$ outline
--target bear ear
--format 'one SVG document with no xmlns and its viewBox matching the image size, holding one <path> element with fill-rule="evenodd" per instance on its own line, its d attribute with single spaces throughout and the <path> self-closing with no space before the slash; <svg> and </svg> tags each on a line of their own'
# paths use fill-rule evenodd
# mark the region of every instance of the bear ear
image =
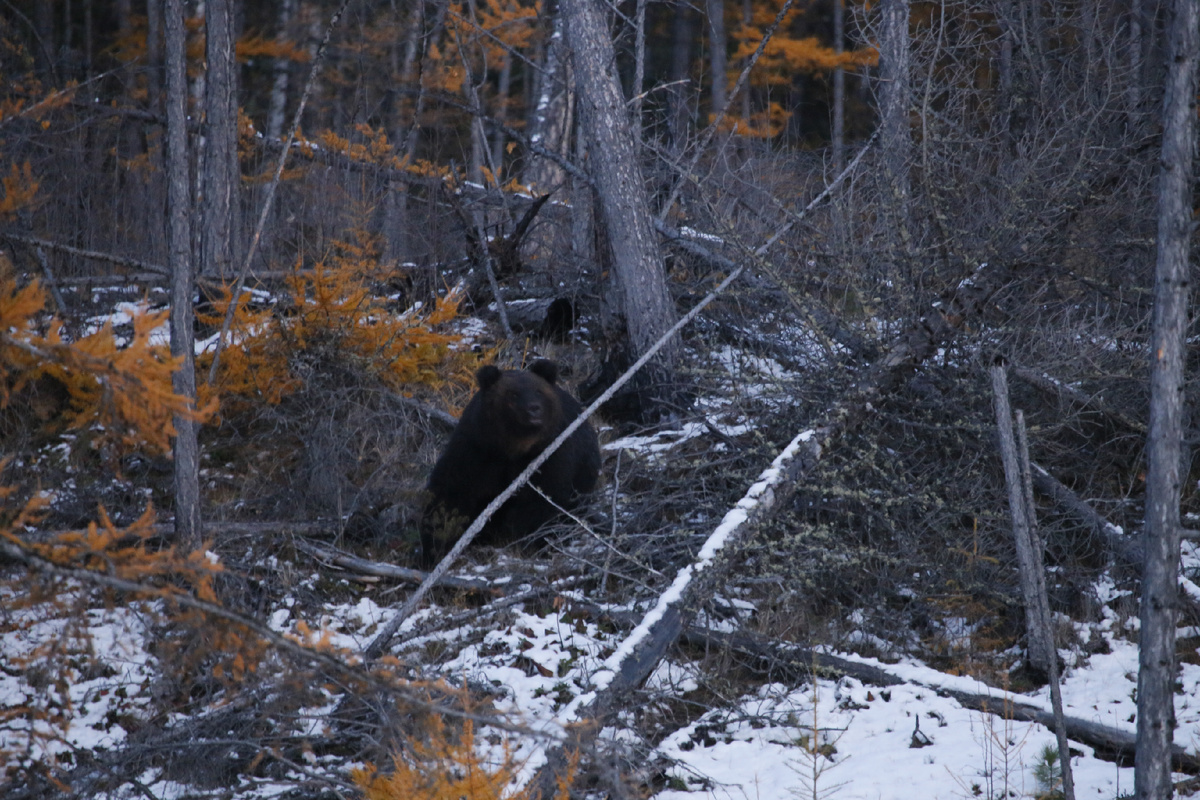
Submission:
<svg viewBox="0 0 1200 800">
<path fill-rule="evenodd" d="M 549 383 L 553 385 L 556 381 L 558 376 L 558 366 L 555 362 L 545 359 L 538 359 L 528 367 L 528 371 L 541 377 Z"/>
<path fill-rule="evenodd" d="M 477 384 L 481 390 L 485 390 L 499 381 L 502 375 L 502 371 L 494 365 L 487 365 L 479 369 L 476 374 L 476 378 Z"/>
</svg>

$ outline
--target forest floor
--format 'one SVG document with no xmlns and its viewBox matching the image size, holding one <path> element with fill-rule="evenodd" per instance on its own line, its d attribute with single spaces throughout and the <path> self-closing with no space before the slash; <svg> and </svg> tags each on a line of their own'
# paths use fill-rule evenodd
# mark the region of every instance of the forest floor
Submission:
<svg viewBox="0 0 1200 800">
<path fill-rule="evenodd" d="M 1002 676 L 1022 661 L 1015 645 L 990 651 L 979 621 L 946 613 L 933 623 L 944 646 L 934 666 L 921 642 L 929 630 L 895 630 L 886 641 L 865 623 L 878 609 L 848 604 L 824 623 L 839 633 L 815 650 L 883 670 L 896 680 L 885 686 L 820 668 L 807 675 L 755 663 L 741 653 L 687 643 L 672 649 L 631 703 L 598 735 L 599 750 L 610 754 L 631 794 L 661 798 L 847 798 L 909 800 L 1054 796 L 1054 732 L 1007 712 L 1012 701 L 1049 710 L 1048 689 L 1006 692 Z M 469 692 L 480 706 L 475 746 L 484 763 L 515 762 L 514 790 L 542 764 L 546 745 L 561 735 L 571 703 L 589 690 L 591 676 L 687 559 L 666 555 L 635 576 L 600 532 L 615 526 L 623 491 L 621 470 L 655 470 L 679 450 L 719 460 L 733 438 L 756 433 L 756 421 L 736 408 L 725 386 L 697 397 L 694 416 L 632 436 L 605 427 L 605 479 L 583 533 L 577 528 L 536 554 L 475 548 L 451 575 L 480 583 L 482 590 L 442 589 L 402 626 L 389 651 L 407 676 Z M 56 615 L 31 604 L 15 567 L 5 566 L 0 664 L 26 664 L 52 642 L 69 639 L 80 648 L 64 671 L 65 685 L 46 687 L 44 670 L 0 668 L 0 753 L 7 755 L 9 788 L 41 796 L 20 783 L 34 763 L 47 772 L 103 763 L 151 731 L 188 729 L 237 702 L 227 689 L 171 712 L 161 698 L 165 662 L 158 646 L 162 600 L 98 604 L 85 613 Z M 349 658 L 362 651 L 408 594 L 408 585 L 314 555 L 285 532 L 227 538 L 212 555 L 254 589 L 253 616 L 272 630 Z M 244 732 L 230 732 L 228 770 L 211 763 L 181 769 L 174 759 L 221 758 L 221 737 L 146 761 L 145 770 L 105 788 L 104 797 L 315 797 L 353 794 L 349 774 L 365 762 L 328 747 L 300 747 L 301 760 L 280 758 L 272 771 L 246 765 Z M 1085 620 L 1058 613 L 1065 715 L 1133 734 L 1136 709 L 1137 653 L 1136 601 L 1129 589 L 1101 571 L 1087 589 L 1096 607 Z M 128 473 L 101 492 L 67 467 L 70 438 L 45 443 L 29 469 L 63 490 L 57 496 L 61 521 L 102 500 L 130 506 L 147 494 Z M 698 614 L 692 629 L 712 633 L 762 632 L 770 590 L 734 580 Z M 270 752 L 274 740 L 323 742 L 336 737 L 340 691 L 323 684 L 254 745 Z M 1118 798 L 1133 792 L 1132 752 L 1117 762 L 1084 743 L 1072 742 L 1075 791 L 1078 798 Z M 739 369 L 738 396 L 792 407 L 772 382 L 790 371 L 767 358 L 728 347 L 705 352 L 706 370 Z M 1193 754 L 1200 750 L 1200 665 L 1193 655 L 1180 665 L 1175 742 Z M 341 548 L 365 559 L 389 560 L 387 548 L 339 539 L 320 543 L 327 555 Z M 682 516 L 694 542 L 715 524 L 717 507 Z M 953 692 L 993 697 L 990 713 L 965 707 Z M 1184 543 L 1184 575 L 1200 572 L 1200 548 Z M 25 711 L 55 705 L 54 725 Z M 195 777 L 206 770 L 227 776 L 220 782 Z M 259 679 L 278 665 L 266 654 Z M 205 474 L 213 485 L 225 479 L 212 467 Z M 1182 643 L 1198 632 L 1181 628 Z"/>
</svg>

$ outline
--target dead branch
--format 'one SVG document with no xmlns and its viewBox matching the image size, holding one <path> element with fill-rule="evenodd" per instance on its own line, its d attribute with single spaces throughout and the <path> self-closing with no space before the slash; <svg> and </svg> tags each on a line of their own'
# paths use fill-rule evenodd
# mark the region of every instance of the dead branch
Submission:
<svg viewBox="0 0 1200 800">
<path fill-rule="evenodd" d="M 1097 395 L 1089 395 L 1063 382 L 1028 368 L 1013 366 L 1010 370 L 1014 376 L 1029 385 L 1045 393 L 1058 397 L 1079 408 L 1095 411 L 1124 428 L 1141 436 L 1145 436 L 1147 432 L 1146 424 L 1132 417 L 1107 403 L 1103 398 Z"/>
<path fill-rule="evenodd" d="M 298 540 L 293 544 L 297 550 L 306 553 L 321 562 L 357 572 L 361 574 L 392 579 L 419 584 L 427 577 L 427 573 L 415 569 L 400 567 L 392 564 L 367 560 L 344 553 L 332 548 Z M 501 589 L 484 580 L 450 577 L 443 578 L 441 584 L 450 588 L 468 591 L 488 593 L 497 596 L 503 595 Z M 510 579 L 507 584 L 513 584 Z"/>
<path fill-rule="evenodd" d="M 1035 488 L 1092 530 L 1093 534 L 1102 539 L 1114 558 L 1123 565 L 1140 571 L 1143 559 L 1142 547 L 1138 535 L 1131 536 L 1115 525 L 1109 522 L 1090 505 L 1038 464 L 1032 464 L 1032 477 Z"/>
<path fill-rule="evenodd" d="M 34 247 L 41 247 L 75 256 L 102 261 L 152 274 L 159 280 L 170 275 L 166 267 L 137 259 L 96 251 L 79 248 L 35 237 L 9 232 L 0 232 L 0 236 L 11 241 L 17 242 Z"/>
</svg>

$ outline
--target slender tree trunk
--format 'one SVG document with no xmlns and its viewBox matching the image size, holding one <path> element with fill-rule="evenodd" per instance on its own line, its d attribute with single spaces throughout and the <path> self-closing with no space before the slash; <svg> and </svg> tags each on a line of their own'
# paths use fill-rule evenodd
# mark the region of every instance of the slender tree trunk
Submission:
<svg viewBox="0 0 1200 800">
<path fill-rule="evenodd" d="M 232 0 L 206 0 L 206 37 L 205 130 L 202 187 L 201 259 L 196 272 L 206 276 L 230 277 L 235 271 L 235 222 L 238 208 L 237 195 L 240 180 L 237 153 L 237 110 L 236 63 L 234 50 Z"/>
<path fill-rule="evenodd" d="M 504 162 L 505 133 L 503 127 L 508 124 L 508 112 L 511 101 L 511 85 L 513 58 L 511 52 L 504 52 L 498 84 L 498 93 L 495 117 L 498 124 L 493 134 L 492 149 L 492 164 L 497 170 L 501 169 Z M 497 181 L 501 181 L 501 176 L 497 174 Z"/>
<path fill-rule="evenodd" d="M 413 2 L 407 20 L 402 63 L 394 71 L 400 88 L 418 89 L 416 100 L 407 100 L 403 94 L 396 93 L 392 107 L 391 134 L 395 146 L 401 149 L 401 157 L 413 158 L 418 138 L 418 119 L 423 98 L 419 91 L 421 82 L 416 68 L 425 26 L 423 2 Z M 396 264 L 409 255 L 407 230 L 408 208 L 407 184 L 399 180 L 389 179 L 384 207 L 384 225 L 385 245 L 383 259 L 385 263 Z"/>
<path fill-rule="evenodd" d="M 146 0 L 147 26 L 147 73 L 148 104 L 151 112 L 160 113 L 162 106 L 162 24 L 163 0 Z"/>
<path fill-rule="evenodd" d="M 85 79 L 91 79 L 93 71 L 94 45 L 93 0 L 84 0 L 83 7 L 84 35 L 83 56 Z"/>
<path fill-rule="evenodd" d="M 1044 594 L 1044 568 L 1041 548 L 1031 524 L 1031 512 L 1026 508 L 1021 472 L 1009 402 L 1005 367 L 996 364 L 991 369 L 992 384 L 1000 447 L 1008 491 L 1009 505 L 1026 620 L 1028 662 L 1033 670 L 1044 678 L 1051 675 L 1055 656 L 1047 624 L 1048 610 L 1043 618 L 1042 605 Z M 1043 582 L 1039 593 L 1039 577 Z"/>
<path fill-rule="evenodd" d="M 269 103 L 266 130 L 268 137 L 277 139 L 283 135 L 291 64 L 288 58 L 276 58 L 272 67 L 273 73 L 273 80 Z M 295 0 L 280 0 L 277 24 L 276 43 L 283 44 L 288 40 L 291 22 L 295 12 Z"/>
<path fill-rule="evenodd" d="M 614 52 L 601 0 L 563 0 L 561 7 L 565 17 L 567 37 L 573 56 L 575 81 L 579 95 L 583 128 L 588 137 L 590 162 L 616 268 L 623 310 L 632 348 L 640 356 L 674 324 L 677 315 L 667 287 L 643 178 L 639 168 L 633 132 L 615 67 Z M 649 372 L 651 384 L 671 379 L 678 347 L 670 343 Z"/>
<path fill-rule="evenodd" d="M 637 0 L 636 4 L 635 27 L 635 67 L 632 88 L 632 130 L 635 141 L 635 146 L 640 150 L 642 137 L 643 99 L 643 93 L 645 76 L 646 36 L 645 26 L 646 6 L 646 0 Z"/>
<path fill-rule="evenodd" d="M 537 95 L 532 116 L 530 139 L 532 143 L 550 152 L 565 153 L 570 141 L 570 116 L 567 111 L 571 104 L 568 60 L 565 50 L 564 16 L 561 8 L 554 20 L 551 35 L 546 45 L 543 68 L 539 73 Z M 562 169 L 553 160 L 534 153 L 522 178 L 538 192 L 551 191 L 562 183 L 564 176 Z"/>
<path fill-rule="evenodd" d="M 999 8 L 998 21 L 1000 26 L 1001 36 L 999 44 L 998 71 L 998 94 L 995 106 L 998 128 L 1007 135 L 1009 130 L 1013 96 L 1013 57 L 1016 34 L 1014 22 L 1015 13 L 1012 4 L 1012 0 L 1003 0 Z"/>
<path fill-rule="evenodd" d="M 724 21 L 724 0 L 706 0 L 706 7 L 710 37 L 710 65 L 712 85 L 712 113 L 717 117 L 725 110 L 727 99 L 726 75 L 727 71 L 727 39 Z"/>
<path fill-rule="evenodd" d="M 845 167 L 845 131 L 844 127 L 845 105 L 845 69 L 838 65 L 833 74 L 832 155 L 835 175 L 840 175 Z M 845 14 L 844 0 L 833 0 L 833 24 L 834 52 L 840 56 L 844 51 L 844 18 Z"/>
<path fill-rule="evenodd" d="M 1170 30 L 1158 193 L 1158 233 L 1152 349 L 1150 422 L 1147 443 L 1147 473 L 1145 509 L 1145 559 L 1141 597 L 1135 796 L 1142 800 L 1169 798 L 1172 794 L 1170 756 L 1174 725 L 1175 635 L 1180 547 L 1180 492 L 1183 479 L 1182 446 L 1184 399 L 1184 347 L 1188 324 L 1189 278 L 1189 252 L 1192 218 L 1192 173 L 1196 144 L 1196 75 L 1200 37 L 1200 14 L 1196 0 L 1175 0 Z"/>
<path fill-rule="evenodd" d="M 906 215 L 909 192 L 909 167 L 912 144 L 909 123 L 911 93 L 909 73 L 910 67 L 909 33 L 908 28 L 910 0 L 881 0 L 880 57 L 879 63 L 880 81 L 880 144 L 896 211 L 900 218 Z"/>
<path fill-rule="evenodd" d="M 751 106 L 751 93 L 749 85 L 744 85 L 740 93 L 741 111 L 741 115 L 746 124 L 749 125 L 752 111 Z M 747 27 L 751 24 L 753 12 L 751 5 L 750 0 L 742 0 L 742 22 L 743 28 Z"/>
<path fill-rule="evenodd" d="M 173 376 L 173 391 L 195 401 L 196 389 L 194 366 L 192 274 L 189 221 L 190 200 L 186 121 L 187 99 L 185 11 L 184 0 L 166 0 L 164 17 L 167 84 L 167 108 L 168 244 L 172 286 L 171 295 L 170 327 L 172 356 L 183 356 L 183 364 Z M 178 546 L 186 550 L 199 548 L 201 535 L 199 502 L 197 422 L 177 416 L 174 421 L 176 436 L 174 444 L 175 533 Z"/>
<path fill-rule="evenodd" d="M 690 117 L 690 93 L 687 82 L 691 66 L 691 50 L 693 34 L 691 20 L 691 7 L 685 3 L 678 3 L 675 7 L 672 25 L 672 55 L 669 75 L 668 104 L 668 132 L 670 152 L 676 157 L 683 152 L 687 139 Z"/>
<path fill-rule="evenodd" d="M 50 2 L 36 2 L 34 6 L 33 22 L 35 34 L 39 42 L 36 61 L 40 70 L 47 78 L 47 82 L 53 85 L 58 83 L 57 68 L 57 52 L 54 23 L 54 5 Z"/>
<path fill-rule="evenodd" d="M 1045 571 L 1042 557 L 1045 547 L 1039 534 L 1033 492 L 1032 468 L 1029 453 L 1029 447 L 1023 411 L 1017 410 L 1015 414 L 1020 461 L 1023 506 L 1028 522 L 1031 543 L 1035 546 L 1037 556 L 1036 563 L 1038 570 L 1036 577 L 1039 612 L 1045 631 L 1044 635 L 1050 647 L 1049 672 L 1048 676 L 1052 710 L 1058 747 L 1063 800 L 1075 800 L 1075 795 L 1069 743 L 1062 701 L 1059 670 L 1052 615 L 1050 611 L 1045 581 Z"/>
</svg>

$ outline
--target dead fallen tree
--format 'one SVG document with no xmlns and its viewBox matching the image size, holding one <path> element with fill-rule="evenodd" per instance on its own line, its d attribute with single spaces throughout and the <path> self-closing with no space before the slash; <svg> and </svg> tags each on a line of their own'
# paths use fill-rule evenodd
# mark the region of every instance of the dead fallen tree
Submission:
<svg viewBox="0 0 1200 800">
<path fill-rule="evenodd" d="M 305 553 L 324 564 L 355 572 L 364 576 L 393 579 L 404 582 L 420 584 L 428 577 L 425 572 L 388 563 L 363 559 L 326 546 L 314 544 L 297 539 L 293 546 L 299 551 Z M 498 595 L 502 594 L 499 588 L 487 580 L 463 578 L 448 576 L 442 579 L 440 583 L 447 588 Z"/>
<path fill-rule="evenodd" d="M 883 687 L 918 685 L 955 700 L 963 707 L 1020 721 L 1035 722 L 1053 730 L 1054 720 L 1050 710 L 1022 700 L 1020 696 L 980 683 L 981 691 L 969 691 L 951 687 L 934 679 L 926 680 L 901 677 L 888 670 L 887 666 L 835 655 L 821 650 L 752 633 L 715 631 L 701 626 L 689 625 L 679 634 L 680 643 L 704 650 L 723 649 L 739 655 L 741 668 L 772 681 L 792 685 L 804 685 L 816 676 L 834 679 L 849 677 L 868 685 Z M 1068 738 L 1092 748 L 1097 756 L 1124 766 L 1132 766 L 1135 746 L 1135 733 L 1079 718 L 1064 716 Z M 591 604 L 572 602 L 572 611 L 623 627 L 632 627 L 641 620 L 632 612 L 608 610 Z M 1175 745 L 1172 764 L 1177 771 L 1200 774 L 1200 757 Z"/>
<path fill-rule="evenodd" d="M 534 779 L 536 790 L 551 797 L 555 779 L 567 766 L 568 754 L 585 748 L 630 691 L 642 683 L 681 634 L 691 617 L 722 581 L 742 540 L 782 507 L 831 446 L 861 423 L 879 400 L 894 391 L 914 368 L 951 340 L 967 320 L 977 316 L 999 283 L 1001 270 L 986 265 L 962 282 L 927 316 L 914 323 L 892 343 L 886 354 L 863 374 L 843 401 L 831 408 L 818 424 L 798 434 L 763 473 L 711 534 L 693 562 L 680 570 L 676 578 L 629 636 L 592 674 L 592 690 L 576 698 L 559 713 L 558 721 L 568 728 L 567 742 L 550 750 Z"/>
<path fill-rule="evenodd" d="M 886 687 L 907 684 L 921 685 L 953 699 L 965 708 L 1003 716 L 1014 720 L 1036 722 L 1053 731 L 1054 719 L 1050 710 L 1020 700 L 1018 696 L 996 689 L 973 692 L 949 687 L 936 682 L 904 679 L 879 666 L 833 655 L 809 648 L 743 633 L 727 634 L 700 628 L 688 628 L 681 638 L 690 644 L 707 647 L 720 646 L 748 657 L 748 667 L 769 674 L 773 680 L 800 683 L 811 679 L 813 674 L 835 677 L 848 676 L 867 684 Z M 1135 747 L 1135 732 L 1115 728 L 1084 719 L 1066 716 L 1064 720 L 1068 739 L 1092 747 L 1097 756 L 1124 766 L 1132 766 Z M 1176 745 L 1173 752 L 1173 767 L 1179 771 L 1200 775 L 1200 757 Z"/>
</svg>

